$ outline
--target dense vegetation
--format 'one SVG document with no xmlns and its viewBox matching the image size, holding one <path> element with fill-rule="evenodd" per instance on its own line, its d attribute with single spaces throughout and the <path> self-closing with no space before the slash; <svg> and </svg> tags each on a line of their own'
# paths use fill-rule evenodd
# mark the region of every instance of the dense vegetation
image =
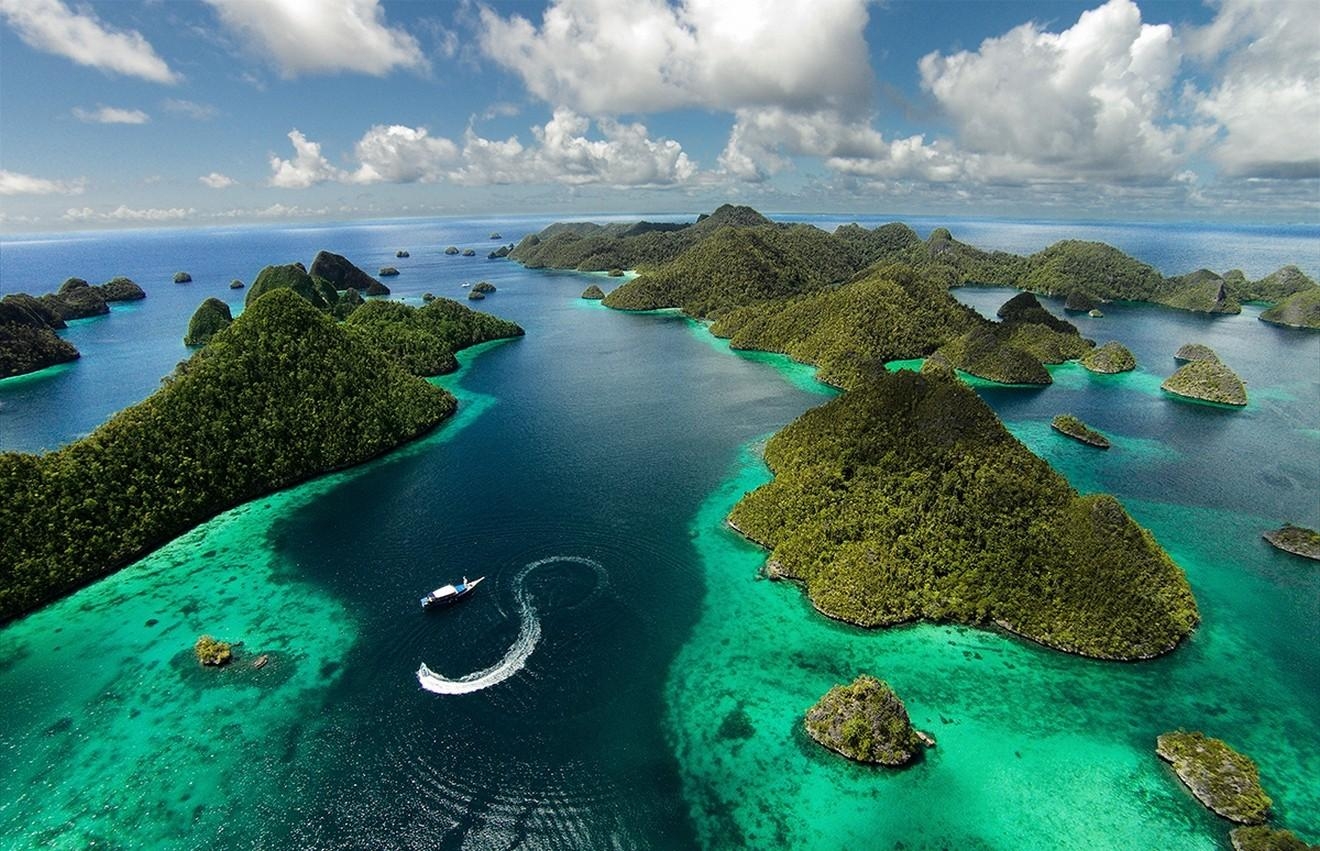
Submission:
<svg viewBox="0 0 1320 851">
<path fill-rule="evenodd" d="M 1027 257 L 998 251 L 987 252 L 956 240 L 946 228 L 936 228 L 924 243 L 908 226 L 895 222 L 872 230 L 846 224 L 830 235 L 809 226 L 774 224 L 751 208 L 726 205 L 690 224 L 627 224 L 557 223 L 525 239 L 508 255 L 532 268 L 563 268 L 583 270 L 635 269 L 643 274 L 611 294 L 609 306 L 630 310 L 681 307 L 693 316 L 717 316 L 724 310 L 763 299 L 806 292 L 824 283 L 837 283 L 877 262 L 902 262 L 951 285 L 1002 285 L 1067 298 L 1068 310 L 1093 310 L 1104 300 L 1147 301 L 1193 311 L 1237 313 L 1243 300 L 1276 300 L 1315 285 L 1295 267 L 1286 267 L 1254 283 L 1236 270 L 1221 277 L 1207 269 L 1168 279 L 1152 267 L 1102 243 L 1066 239 Z M 701 246 L 724 227 L 746 232 L 741 243 L 726 234 L 721 246 Z M 776 260 L 776 254 L 807 261 L 807 266 L 788 273 Z M 729 270 L 720 269 L 721 260 L 735 263 Z M 751 253 L 739 259 L 737 252 L 745 249 Z"/>
<path fill-rule="evenodd" d="M 922 741 L 912 726 L 904 703 L 886 682 L 867 675 L 860 675 L 851 684 L 833 686 L 805 715 L 804 728 L 809 736 L 823 746 L 848 758 L 861 762 L 897 766 L 907 763 L 919 753 Z"/>
<path fill-rule="evenodd" d="M 1100 658 L 1136 659 L 1168 652 L 1193 629 L 1199 617 L 1184 574 L 1111 496 L 1078 496 L 1064 479 L 1012 437 L 975 393 L 945 372 L 930 370 L 884 374 L 796 420 L 768 442 L 765 457 L 777 478 L 740 500 L 729 519 L 744 534 L 772 549 L 772 573 L 804 582 L 813 604 L 825 614 L 865 626 L 894 624 L 921 618 L 976 624 L 996 624 L 1054 648 Z"/>
<path fill-rule="evenodd" d="M 1103 449 L 1109 449 L 1111 445 L 1110 441 L 1101 433 L 1087 426 L 1078 417 L 1068 414 L 1062 414 L 1054 417 L 1051 422 L 1051 427 L 1055 430 L 1082 443 Z"/>
<path fill-rule="evenodd" d="M 1204 805 L 1223 817 L 1240 824 L 1262 824 L 1268 816 L 1272 802 L 1260 785 L 1257 767 L 1251 759 L 1235 751 L 1221 740 L 1208 737 L 1201 733 L 1177 731 L 1158 736 L 1156 750 L 1160 757 L 1171 763 L 1179 778 Z"/>
<path fill-rule="evenodd" d="M 199 663 L 205 666 L 222 666 L 230 662 L 233 656 L 231 643 L 218 640 L 209 635 L 201 635 L 194 646 L 194 652 Z"/>
<path fill-rule="evenodd" d="M 580 297 L 589 300 L 599 300 L 605 297 L 604 291 L 596 284 L 592 284 L 583 291 Z"/>
<path fill-rule="evenodd" d="M 403 371 L 396 362 L 290 292 L 269 291 L 183 365 L 148 399 L 119 413 L 87 437 L 46 455 L 0 453 L 0 580 L 0 620 L 12 618 L 126 564 L 223 509 L 321 473 L 365 461 L 432 428 L 455 410 L 453 396 Z"/>
<path fill-rule="evenodd" d="M 1053 380 L 1039 358 L 1007 342 L 991 326 L 981 326 L 971 330 L 941 347 L 937 353 L 954 367 L 967 373 L 988 380 L 1006 384 L 1033 385 L 1049 385 Z"/>
<path fill-rule="evenodd" d="M 1303 328 L 1320 330 L 1320 286 L 1312 288 L 1287 296 L 1277 304 L 1262 313 L 1259 318 L 1263 321 L 1274 324 Z"/>
<path fill-rule="evenodd" d="M 191 347 L 203 346 L 217 333 L 232 324 L 233 318 L 228 304 L 214 297 L 208 297 L 197 309 L 190 319 L 184 339 L 185 345 Z"/>
<path fill-rule="evenodd" d="M 60 337 L 55 332 L 66 327 L 66 321 L 110 313 L 108 302 L 135 300 L 146 297 L 144 291 L 130 279 L 120 275 L 99 286 L 90 285 L 85 279 L 72 277 L 65 280 L 57 292 L 35 297 L 21 292 L 5 295 L 0 301 L 0 378 L 16 376 L 77 359 L 80 355 L 73 345 Z"/>
<path fill-rule="evenodd" d="M 1216 360 L 1193 360 L 1186 363 L 1162 383 L 1161 387 L 1164 391 L 1180 396 L 1197 400 L 1241 407 L 1249 404 L 1245 386 L 1239 377 L 1226 365 Z"/>
<path fill-rule="evenodd" d="M 1291 831 L 1272 828 L 1266 825 L 1237 827 L 1230 832 L 1230 839 L 1235 851 L 1317 851 L 1317 846 L 1310 845 L 1300 839 Z"/>
<path fill-rule="evenodd" d="M 1181 362 L 1200 361 L 1219 362 L 1219 358 L 1212 348 L 1203 344 L 1189 343 L 1181 346 L 1174 354 L 1174 360 Z"/>
<path fill-rule="evenodd" d="M 1104 374 L 1114 374 L 1134 370 L 1136 366 L 1136 361 L 1131 351 L 1117 341 L 1110 341 L 1091 350 L 1082 356 L 1080 360 L 1082 366 L 1093 373 Z"/>
<path fill-rule="evenodd" d="M 885 361 L 928 355 L 946 341 L 970 329 L 989 325 L 976 312 L 954 300 L 940 281 L 930 275 L 919 275 L 907 266 L 878 266 L 849 284 L 802 297 L 760 302 L 727 312 L 711 328 L 715 335 L 729 338 L 734 348 L 774 351 L 817 366 L 820 379 L 840 387 L 858 386 L 866 376 L 883 373 Z"/>
<path fill-rule="evenodd" d="M 496 292 L 497 288 L 489 282 L 484 280 L 478 282 L 470 288 L 472 291 L 484 294 L 488 294 Z"/>
<path fill-rule="evenodd" d="M 61 338 L 51 328 L 22 323 L 4 321 L 5 314 L 4 307 L 0 303 L 0 379 L 28 373 L 77 359 L 81 356 L 75 346 Z"/>
<path fill-rule="evenodd" d="M 408 372 L 420 376 L 431 376 L 452 372 L 458 366 L 454 353 L 463 348 L 490 340 L 524 335 L 523 329 L 514 323 L 472 310 L 454 300 L 437 298 L 418 309 L 398 302 L 373 301 L 360 305 L 349 317 L 344 325 L 353 335 L 374 348 L 394 356 Z"/>
</svg>

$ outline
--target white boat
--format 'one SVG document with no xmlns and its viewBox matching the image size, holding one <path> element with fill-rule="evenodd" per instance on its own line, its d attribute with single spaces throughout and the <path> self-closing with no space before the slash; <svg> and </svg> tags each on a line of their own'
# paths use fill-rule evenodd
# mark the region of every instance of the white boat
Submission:
<svg viewBox="0 0 1320 851">
<path fill-rule="evenodd" d="M 470 593 L 486 577 L 480 577 L 474 580 L 469 580 L 465 576 L 462 582 L 443 586 L 431 592 L 420 600 L 423 608 L 450 605 Z"/>
</svg>

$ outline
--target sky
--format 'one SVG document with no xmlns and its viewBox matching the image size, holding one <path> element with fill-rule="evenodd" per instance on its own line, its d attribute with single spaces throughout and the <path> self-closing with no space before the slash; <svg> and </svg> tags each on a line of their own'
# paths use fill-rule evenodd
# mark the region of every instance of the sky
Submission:
<svg viewBox="0 0 1320 851">
<path fill-rule="evenodd" d="M 837 212 L 1059 219 L 1320 222 L 1320 0 L 1049 0 L 487 0 L 0 0 L 0 232 L 31 232 L 108 227 L 363 219 L 407 216 L 690 212 L 732 201 L 775 212 Z"/>
</svg>

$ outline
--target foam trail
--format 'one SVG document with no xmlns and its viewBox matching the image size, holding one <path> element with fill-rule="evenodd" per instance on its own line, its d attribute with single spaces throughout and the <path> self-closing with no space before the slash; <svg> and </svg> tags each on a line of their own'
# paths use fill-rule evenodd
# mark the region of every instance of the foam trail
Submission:
<svg viewBox="0 0 1320 851">
<path fill-rule="evenodd" d="M 524 586 L 524 580 L 532 570 L 550 563 L 569 562 L 590 566 L 598 575 L 597 591 L 608 579 L 602 565 L 590 559 L 578 556 L 553 556 L 528 564 L 515 579 L 515 596 L 521 621 L 519 634 L 502 659 L 490 667 L 453 679 L 447 678 L 433 671 L 423 662 L 416 674 L 422 688 L 433 693 L 450 695 L 471 693 L 490 687 L 510 678 L 523 668 L 536 647 L 541 635 L 541 625 Z"/>
</svg>

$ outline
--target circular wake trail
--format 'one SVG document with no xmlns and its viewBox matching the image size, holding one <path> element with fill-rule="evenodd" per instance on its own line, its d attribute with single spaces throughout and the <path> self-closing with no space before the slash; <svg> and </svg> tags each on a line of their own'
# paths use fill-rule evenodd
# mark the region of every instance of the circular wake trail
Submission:
<svg viewBox="0 0 1320 851">
<path fill-rule="evenodd" d="M 526 565 L 515 578 L 514 593 L 521 621 L 518 635 L 502 659 L 490 667 L 452 679 L 435 672 L 422 662 L 416 674 L 422 688 L 433 693 L 451 695 L 471 693 L 490 687 L 510 678 L 523 668 L 534 650 L 541 636 L 541 626 L 534 607 L 524 586 L 524 580 L 532 571 L 547 564 L 565 562 L 585 565 L 592 568 L 598 575 L 597 591 L 608 579 L 602 565 L 591 559 L 578 556 L 551 556 Z"/>
</svg>

